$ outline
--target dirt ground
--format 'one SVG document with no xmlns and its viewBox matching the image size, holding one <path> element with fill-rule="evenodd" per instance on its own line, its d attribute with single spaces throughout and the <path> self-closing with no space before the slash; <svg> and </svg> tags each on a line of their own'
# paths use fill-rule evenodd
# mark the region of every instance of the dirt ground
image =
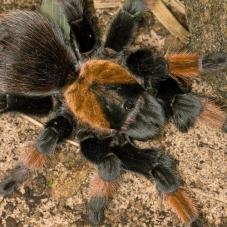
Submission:
<svg viewBox="0 0 227 227">
<path fill-rule="evenodd" d="M 87 200 L 89 179 L 93 171 L 93 167 L 80 156 L 78 148 L 68 143 L 63 143 L 59 148 L 56 156 L 43 171 L 39 173 L 29 182 L 12 195 L 0 199 L 0 226 L 13 227 L 21 226 L 26 227 L 49 227 L 88 226 L 87 215 Z M 171 123 L 165 129 L 161 139 L 157 141 L 150 141 L 138 144 L 143 147 L 157 146 L 164 149 L 179 161 L 179 171 L 187 188 L 191 193 L 196 202 L 201 218 L 201 226 L 208 227 L 227 227 L 227 198 L 225 181 L 226 177 L 226 168 L 227 136 L 221 132 L 203 125 L 198 125 L 186 134 L 179 133 Z M 106 218 L 103 226 L 126 226 L 139 227 L 143 226 L 160 227 L 178 227 L 183 226 L 175 215 L 162 205 L 161 201 L 156 192 L 153 184 L 139 175 L 128 173 L 121 178 L 121 187 L 106 211 Z M 200 0 L 196 1 L 185 0 L 187 12 L 188 26 L 191 33 L 191 41 L 188 47 L 201 53 L 210 52 L 226 51 L 224 40 L 224 36 L 226 13 L 223 0 Z M 0 179 L 18 162 L 21 144 L 34 139 L 41 129 L 24 119 L 22 115 L 15 113 L 7 113 L 0 116 Z M 173 39 L 165 29 L 152 16 L 148 15 L 145 24 L 134 43 L 133 48 L 144 46 L 155 48 L 162 54 L 174 43 Z M 201 94 L 218 98 L 226 105 L 227 93 L 227 85 L 226 72 L 204 75 L 193 82 L 193 90 Z M 39 0 L 0 0 L 0 13 L 11 9 L 28 7 L 34 9 Z M 101 25 L 105 25 L 117 9 L 97 9 L 97 14 Z"/>
</svg>

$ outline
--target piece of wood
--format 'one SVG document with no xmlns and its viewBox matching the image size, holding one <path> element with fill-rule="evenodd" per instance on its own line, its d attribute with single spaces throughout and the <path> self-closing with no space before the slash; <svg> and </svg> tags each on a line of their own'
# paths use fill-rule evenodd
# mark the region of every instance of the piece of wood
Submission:
<svg viewBox="0 0 227 227">
<path fill-rule="evenodd" d="M 182 42 L 186 44 L 189 40 L 189 36 L 190 34 L 178 21 L 173 15 L 163 2 L 162 0 L 158 0 L 152 1 L 149 0 L 150 4 L 148 4 L 152 12 L 156 17 L 162 24 L 171 34 L 177 38 Z"/>
<path fill-rule="evenodd" d="M 97 9 L 113 8 L 115 8 L 120 7 L 120 6 L 122 2 L 121 0 L 94 0 L 94 7 Z"/>
<path fill-rule="evenodd" d="M 186 14 L 185 7 L 183 3 L 178 0 L 163 0 L 164 3 L 168 6 L 170 6 L 175 9 L 180 13 L 184 15 Z"/>
</svg>

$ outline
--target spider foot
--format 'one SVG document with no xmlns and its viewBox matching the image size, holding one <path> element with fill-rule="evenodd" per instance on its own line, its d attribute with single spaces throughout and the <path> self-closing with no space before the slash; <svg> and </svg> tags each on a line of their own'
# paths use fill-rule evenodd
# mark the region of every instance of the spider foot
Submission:
<svg viewBox="0 0 227 227">
<path fill-rule="evenodd" d="M 23 166 L 18 166 L 12 170 L 10 175 L 5 178 L 0 184 L 0 194 L 1 196 L 5 196 L 10 194 L 14 192 L 19 186 L 20 185 L 28 179 L 32 175 L 32 171 Z"/>
<path fill-rule="evenodd" d="M 23 183 L 28 179 L 29 179 L 33 172 L 38 169 L 42 168 L 48 158 L 47 156 L 39 152 L 33 142 L 28 142 L 23 148 L 24 152 L 22 153 L 20 165 L 16 166 L 11 172 L 0 184 L 0 195 L 4 196 L 8 195 L 12 193 Z"/>
<path fill-rule="evenodd" d="M 107 203 L 107 199 L 103 197 L 92 197 L 89 203 L 89 212 L 88 214 L 90 223 L 93 225 L 98 225 L 102 223 L 104 219 L 104 208 L 106 207 Z"/>
<path fill-rule="evenodd" d="M 166 193 L 163 194 L 163 198 L 168 207 L 171 208 L 174 213 L 176 213 L 179 218 L 184 223 L 191 223 L 195 222 L 198 217 L 198 212 L 192 200 L 189 196 L 187 192 L 182 188 L 178 188 L 178 189 L 172 192 Z"/>
<path fill-rule="evenodd" d="M 91 193 L 91 198 L 89 202 L 89 220 L 92 225 L 97 225 L 101 224 L 104 218 L 104 212 L 107 206 L 109 201 L 118 188 L 118 184 L 117 180 L 107 181 L 103 180 L 99 175 L 100 174 L 95 174 L 92 180 L 91 179 L 90 188 L 91 190 L 90 195 Z"/>
</svg>

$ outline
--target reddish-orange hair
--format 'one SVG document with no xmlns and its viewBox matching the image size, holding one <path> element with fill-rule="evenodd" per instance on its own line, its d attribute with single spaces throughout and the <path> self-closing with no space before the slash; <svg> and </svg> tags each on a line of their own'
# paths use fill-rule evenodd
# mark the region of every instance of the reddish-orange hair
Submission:
<svg viewBox="0 0 227 227">
<path fill-rule="evenodd" d="M 169 68 L 170 73 L 174 76 L 179 77 L 183 79 L 186 78 L 195 77 L 199 75 L 201 66 L 200 65 L 200 58 L 197 54 L 193 53 L 187 53 L 181 52 L 183 53 L 179 53 L 167 54 L 165 57 L 166 60 Z"/>
<path fill-rule="evenodd" d="M 166 204 L 170 207 L 184 223 L 191 223 L 198 218 L 198 214 L 197 210 L 193 202 L 189 196 L 184 189 L 180 188 L 179 188 L 175 191 L 170 193 L 166 193 L 164 196 L 164 200 Z"/>
<path fill-rule="evenodd" d="M 213 102 L 207 99 L 204 99 L 202 100 L 203 104 L 203 111 L 199 117 L 197 121 L 208 125 L 208 126 L 216 128 L 222 128 L 226 120 L 226 113 L 218 106 Z"/>
<path fill-rule="evenodd" d="M 90 185 L 90 196 L 93 197 L 104 197 L 108 199 L 111 199 L 116 191 L 118 189 L 119 185 L 117 181 L 105 181 L 96 173 L 91 180 Z"/>
<path fill-rule="evenodd" d="M 34 143 L 32 142 L 27 142 L 23 147 L 23 152 L 21 156 L 21 161 L 25 167 L 31 170 L 37 170 L 43 167 L 47 160 L 48 160 L 48 156 L 45 155 L 39 152 L 36 147 Z"/>
</svg>

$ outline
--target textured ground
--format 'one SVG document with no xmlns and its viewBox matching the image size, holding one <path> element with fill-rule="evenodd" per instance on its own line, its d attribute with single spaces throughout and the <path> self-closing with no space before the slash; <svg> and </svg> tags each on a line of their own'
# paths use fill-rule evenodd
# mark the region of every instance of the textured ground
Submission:
<svg viewBox="0 0 227 227">
<path fill-rule="evenodd" d="M 80 156 L 78 148 L 65 142 L 59 147 L 57 155 L 42 172 L 36 175 L 33 180 L 21 188 L 14 194 L 5 198 L 0 198 L 0 226 L 14 227 L 18 226 L 47 227 L 88 226 L 86 207 L 89 178 L 92 174 L 93 168 Z M 197 126 L 186 134 L 179 133 L 172 125 L 168 125 L 165 130 L 160 141 L 153 141 L 139 144 L 144 147 L 159 146 L 179 160 L 179 170 L 187 188 L 191 191 L 202 217 L 203 226 L 222 227 L 227 226 L 227 203 L 225 182 L 226 178 L 226 166 L 225 157 L 227 150 L 227 136 L 216 130 L 203 126 Z M 128 173 L 121 180 L 121 187 L 111 203 L 107 211 L 104 226 L 145 226 L 164 227 L 183 226 L 176 217 L 164 206 L 156 193 L 153 185 L 141 176 Z M 199 0 L 197 6 L 187 1 L 189 27 L 192 33 L 192 40 L 190 47 L 204 53 L 204 51 L 218 51 L 223 50 L 224 42 L 223 30 L 224 18 L 223 12 L 224 2 L 222 7 L 220 1 Z M 2 179 L 8 170 L 17 162 L 20 151 L 20 145 L 36 137 L 40 129 L 24 119 L 20 114 L 8 113 L 0 116 L 0 179 Z M 148 17 L 145 27 L 141 32 L 136 41 L 134 46 L 146 45 L 152 47 L 156 47 L 161 52 L 162 47 L 173 45 L 173 41 L 163 27 L 152 18 Z M 209 85 L 204 79 L 208 75 L 204 75 L 202 79 L 198 79 L 193 83 L 194 91 L 223 99 L 226 79 L 226 75 L 222 73 L 215 75 L 215 78 L 222 76 L 222 82 L 218 87 Z M 25 0 L 0 0 L 0 11 L 16 8 L 30 6 L 39 1 Z M 97 11 L 101 25 L 105 24 L 117 9 L 103 9 Z M 200 7 L 204 1 L 206 7 Z M 210 18 L 221 25 L 215 24 Z M 219 14 L 218 18 L 213 16 Z M 198 16 L 200 12 L 202 17 Z"/>
</svg>

